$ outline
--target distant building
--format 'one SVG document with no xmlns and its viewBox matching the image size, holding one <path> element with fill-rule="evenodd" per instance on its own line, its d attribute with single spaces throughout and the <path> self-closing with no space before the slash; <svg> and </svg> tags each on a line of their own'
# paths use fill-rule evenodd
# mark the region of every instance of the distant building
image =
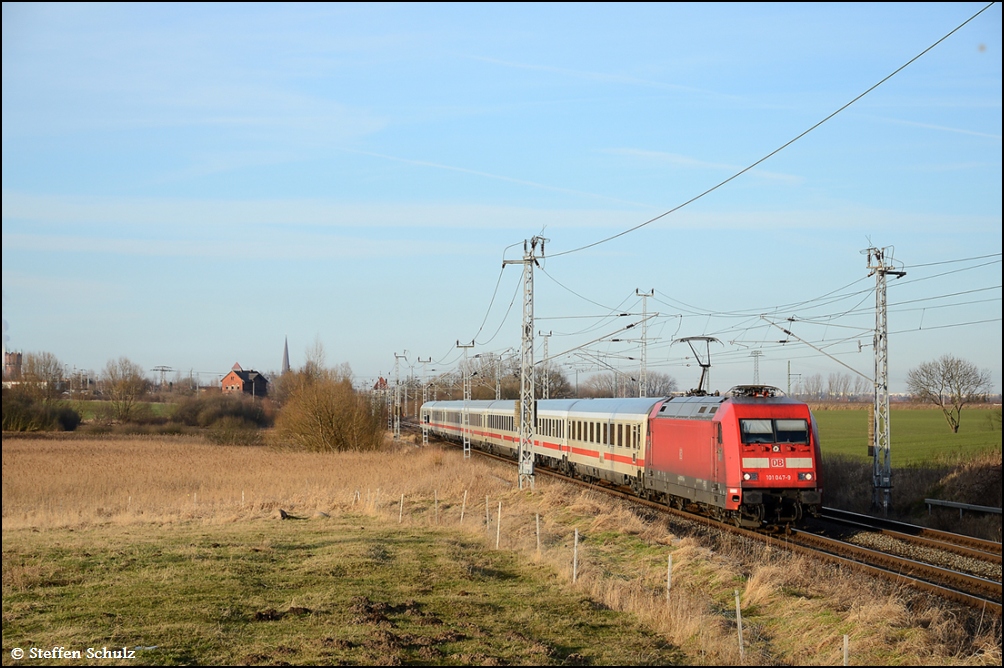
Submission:
<svg viewBox="0 0 1004 668">
<path fill-rule="evenodd" d="M 4 357 L 3 380 L 16 380 L 21 378 L 22 361 L 23 357 L 21 352 L 7 352 L 5 349 Z"/>
<path fill-rule="evenodd" d="M 289 357 L 288 352 L 288 337 L 287 337 L 284 344 L 284 348 L 283 352 L 280 375 L 284 375 L 290 371 Z"/>
<path fill-rule="evenodd" d="M 257 397 L 263 397 L 267 396 L 268 381 L 264 375 L 254 370 L 243 370 L 239 364 L 235 364 L 232 369 L 221 381 L 221 389 L 223 393 L 242 393 Z"/>
</svg>

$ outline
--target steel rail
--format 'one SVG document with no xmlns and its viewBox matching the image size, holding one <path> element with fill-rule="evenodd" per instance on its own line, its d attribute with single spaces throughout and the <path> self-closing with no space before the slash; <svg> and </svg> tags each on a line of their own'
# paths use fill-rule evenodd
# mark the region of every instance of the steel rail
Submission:
<svg viewBox="0 0 1004 668">
<path fill-rule="evenodd" d="M 902 539 L 921 544 L 926 543 L 942 549 L 962 548 L 956 553 L 1001 563 L 1002 546 L 1000 542 L 986 540 L 954 533 L 848 511 L 834 508 L 824 507 L 821 513 L 821 518 L 848 523 L 856 523 L 874 530 L 879 530 Z"/>
</svg>

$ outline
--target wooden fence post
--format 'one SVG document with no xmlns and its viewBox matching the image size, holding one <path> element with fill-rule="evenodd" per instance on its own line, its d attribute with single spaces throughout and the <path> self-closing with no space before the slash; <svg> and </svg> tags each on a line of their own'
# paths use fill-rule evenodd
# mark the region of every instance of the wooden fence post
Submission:
<svg viewBox="0 0 1004 668">
<path fill-rule="evenodd" d="M 672 570 L 672 556 L 671 553 L 668 557 L 667 576 L 666 599 L 667 605 L 670 601 L 671 580 Z"/>
<path fill-rule="evenodd" d="M 740 594 L 739 589 L 734 589 L 735 599 L 737 623 L 740 656 L 740 660 L 744 662 L 744 647 L 743 638 L 742 621 L 740 603 Z"/>
<path fill-rule="evenodd" d="M 538 512 L 536 515 L 536 534 L 537 552 L 539 556 L 541 550 L 540 535 L 540 518 Z"/>
<path fill-rule="evenodd" d="M 576 527 L 574 535 L 573 560 L 573 585 L 577 580 L 578 551 L 578 530 Z"/>
</svg>

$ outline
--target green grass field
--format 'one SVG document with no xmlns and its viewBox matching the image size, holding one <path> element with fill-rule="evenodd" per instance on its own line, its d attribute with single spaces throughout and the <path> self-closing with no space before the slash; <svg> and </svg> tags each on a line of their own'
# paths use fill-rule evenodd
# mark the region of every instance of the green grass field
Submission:
<svg viewBox="0 0 1004 668">
<path fill-rule="evenodd" d="M 992 420 L 998 409 L 984 408 L 968 408 L 963 410 L 960 431 L 952 434 L 941 411 L 936 409 L 898 408 L 892 406 L 890 410 L 890 422 L 892 461 L 894 468 L 927 462 L 940 463 L 956 462 L 989 450 L 1000 450 L 1002 445 L 1002 433 L 999 422 Z M 840 455 L 868 461 L 870 411 L 868 407 L 825 409 L 813 411 L 818 424 L 822 453 L 826 455 Z"/>
</svg>

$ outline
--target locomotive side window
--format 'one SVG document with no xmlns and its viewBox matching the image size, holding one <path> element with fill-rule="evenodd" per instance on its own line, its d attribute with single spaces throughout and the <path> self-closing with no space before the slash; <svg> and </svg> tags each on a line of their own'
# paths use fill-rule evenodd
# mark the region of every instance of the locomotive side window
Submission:
<svg viewBox="0 0 1004 668">
<path fill-rule="evenodd" d="M 772 421 L 768 419 L 741 419 L 740 422 L 742 443 L 747 444 L 769 444 L 774 442 L 773 429 Z"/>
<path fill-rule="evenodd" d="M 777 443 L 809 443 L 808 425 L 806 420 L 802 419 L 779 419 L 775 421 L 776 427 Z"/>
</svg>

